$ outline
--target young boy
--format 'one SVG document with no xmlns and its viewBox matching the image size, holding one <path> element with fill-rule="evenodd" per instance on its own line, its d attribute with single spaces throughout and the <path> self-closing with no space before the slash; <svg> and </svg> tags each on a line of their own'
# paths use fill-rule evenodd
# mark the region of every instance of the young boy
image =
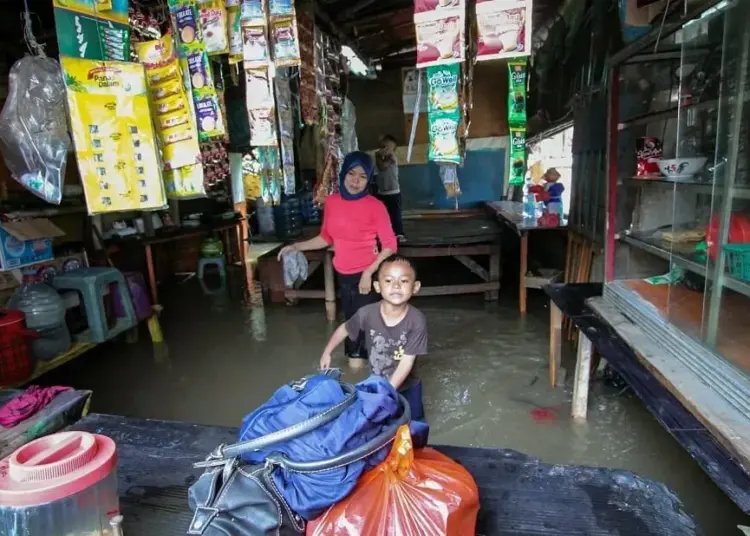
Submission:
<svg viewBox="0 0 750 536">
<path fill-rule="evenodd" d="M 385 205 L 391 220 L 391 224 L 395 235 L 401 241 L 404 237 L 401 209 L 401 199 L 398 164 L 395 154 L 397 143 L 393 136 L 386 134 L 381 138 L 380 147 L 376 154 L 376 173 L 375 180 L 378 191 L 378 198 Z"/>
<path fill-rule="evenodd" d="M 337 328 L 325 348 L 320 361 L 320 367 L 325 370 L 331 366 L 331 352 L 347 338 L 356 339 L 360 332 L 364 332 L 372 373 L 386 378 L 409 402 L 413 420 L 424 420 L 421 385 L 413 370 L 416 358 L 427 353 L 427 329 L 425 317 L 419 310 L 409 304 L 410 298 L 420 290 L 420 283 L 416 278 L 416 272 L 408 259 L 394 255 L 383 261 L 378 272 L 378 277 L 374 284 L 375 290 L 383 296 L 381 301 L 360 308 L 352 318 Z"/>
</svg>

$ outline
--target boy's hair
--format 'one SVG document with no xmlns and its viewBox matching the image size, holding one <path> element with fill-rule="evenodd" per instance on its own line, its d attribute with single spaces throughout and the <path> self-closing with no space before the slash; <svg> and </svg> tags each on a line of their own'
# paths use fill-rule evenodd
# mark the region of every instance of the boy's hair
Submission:
<svg viewBox="0 0 750 536">
<path fill-rule="evenodd" d="M 381 145 L 385 145 L 387 142 L 391 142 L 395 145 L 399 145 L 395 137 L 389 134 L 385 134 L 381 137 L 380 141 Z"/>
<path fill-rule="evenodd" d="M 415 268 L 412 262 L 408 258 L 401 256 L 397 254 L 393 254 L 384 260 L 381 264 L 378 271 L 378 276 L 383 269 L 388 265 L 396 263 L 400 263 L 408 265 L 412 270 L 414 274 L 415 280 L 417 279 L 417 273 Z"/>
</svg>

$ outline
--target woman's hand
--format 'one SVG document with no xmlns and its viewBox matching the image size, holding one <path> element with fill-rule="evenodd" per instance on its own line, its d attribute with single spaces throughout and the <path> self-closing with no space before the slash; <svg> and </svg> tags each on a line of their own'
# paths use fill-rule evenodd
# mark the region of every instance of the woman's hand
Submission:
<svg viewBox="0 0 750 536">
<path fill-rule="evenodd" d="M 282 247 L 277 256 L 277 260 L 281 260 L 283 256 L 287 254 L 292 253 L 299 251 L 298 245 L 296 243 L 294 244 L 287 245 L 283 247 Z"/>
<path fill-rule="evenodd" d="M 359 290 L 360 294 L 365 295 L 369 294 L 372 289 L 372 274 L 368 271 L 364 271 L 360 279 L 359 286 Z"/>
</svg>

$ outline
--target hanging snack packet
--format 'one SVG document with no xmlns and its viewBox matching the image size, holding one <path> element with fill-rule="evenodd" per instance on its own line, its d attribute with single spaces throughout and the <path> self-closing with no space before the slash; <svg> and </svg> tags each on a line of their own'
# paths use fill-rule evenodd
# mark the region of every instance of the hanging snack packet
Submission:
<svg viewBox="0 0 750 536">
<path fill-rule="evenodd" d="M 296 22 L 294 17 L 279 17 L 273 19 L 271 25 L 271 32 L 274 49 L 274 59 L 276 67 L 289 66 L 298 66 L 300 62 L 299 42 L 298 40 Z"/>
<path fill-rule="evenodd" d="M 170 199 L 186 199 L 202 197 L 206 196 L 204 185 L 204 178 L 203 167 L 200 163 L 171 170 L 164 171 L 164 179 L 167 195 Z"/>
<path fill-rule="evenodd" d="M 210 138 L 222 136 L 224 133 L 224 129 L 219 107 L 218 100 L 215 94 L 213 96 L 209 96 L 195 101 L 195 105 L 198 127 L 202 138 Z"/>
<path fill-rule="evenodd" d="M 526 125 L 527 118 L 526 113 L 527 61 L 524 57 L 523 59 L 508 60 L 509 78 L 508 105 L 508 121 L 509 125 Z"/>
<path fill-rule="evenodd" d="M 162 151 L 162 163 L 165 170 L 180 168 L 184 166 L 193 165 L 199 160 L 198 136 L 190 111 L 188 96 L 184 88 L 174 48 L 174 44 L 171 34 L 156 40 L 136 43 L 136 49 L 140 62 L 145 65 L 146 78 L 151 98 L 153 115 Z"/>
<path fill-rule="evenodd" d="M 461 191 L 457 171 L 457 166 L 454 164 L 439 163 L 439 174 L 444 187 L 447 198 L 455 198 L 461 195 Z"/>
<path fill-rule="evenodd" d="M 188 53 L 196 51 L 203 51 L 205 47 L 201 27 L 199 16 L 195 3 L 188 0 L 170 0 L 169 4 L 179 40 L 183 53 Z"/>
<path fill-rule="evenodd" d="M 248 110 L 251 139 L 251 145 L 259 147 L 277 146 L 276 127 L 276 120 L 273 108 L 265 108 L 263 109 L 254 109 Z"/>
<path fill-rule="evenodd" d="M 270 85 L 268 69 L 264 67 L 265 68 L 245 69 L 246 83 L 246 105 L 247 109 L 267 108 L 272 107 L 274 103 Z"/>
<path fill-rule="evenodd" d="M 269 4 L 269 12 L 271 16 L 289 16 L 294 15 L 294 4 L 293 0 L 268 0 Z"/>
<path fill-rule="evenodd" d="M 214 89 L 208 57 L 206 53 L 195 53 L 187 56 L 187 64 L 190 81 L 191 86 L 194 92 L 210 91 Z"/>
<path fill-rule="evenodd" d="M 459 148 L 458 131 L 460 120 L 458 85 L 460 69 L 458 65 L 428 67 L 427 73 L 428 101 L 429 160 L 434 161 L 456 163 L 460 163 L 461 157 Z"/>
<path fill-rule="evenodd" d="M 241 62 L 243 58 L 243 42 L 241 22 L 241 13 L 239 7 L 232 7 L 227 10 L 228 22 L 229 46 L 229 63 L 233 65 Z"/>
<path fill-rule="evenodd" d="M 171 97 L 155 103 L 155 112 L 159 115 L 163 114 L 167 114 L 181 110 L 187 110 L 187 103 L 183 98 L 179 97 Z"/>
<path fill-rule="evenodd" d="M 428 111 L 450 111 L 457 110 L 459 105 L 459 82 L 460 66 L 457 64 L 443 66 L 433 66 L 427 68 L 428 98 Z"/>
<path fill-rule="evenodd" d="M 516 128 L 510 127 L 510 156 L 509 160 L 510 170 L 510 174 L 509 185 L 514 186 L 523 185 L 526 168 L 526 131 L 525 127 L 521 128 Z"/>
<path fill-rule="evenodd" d="M 243 44 L 243 57 L 246 68 L 261 67 L 266 66 L 269 60 L 268 45 L 264 26 L 260 25 L 242 26 Z"/>
<path fill-rule="evenodd" d="M 182 86 L 179 80 L 173 79 L 158 85 L 151 88 L 152 98 L 157 101 L 173 96 L 182 94 Z"/>
<path fill-rule="evenodd" d="M 201 1 L 200 16 L 206 52 L 210 55 L 223 54 L 228 52 L 229 46 L 227 22 L 227 12 L 223 0 L 210 0 L 208 1 Z"/>
<path fill-rule="evenodd" d="M 241 18 L 243 22 L 251 22 L 255 23 L 264 21 L 265 13 L 262 0 L 242 0 L 241 5 Z"/>
<path fill-rule="evenodd" d="M 429 160 L 440 162 L 460 163 L 461 161 L 458 138 L 458 128 L 460 120 L 460 116 L 457 109 L 452 112 L 434 111 L 428 113 L 429 149 Z"/>
</svg>

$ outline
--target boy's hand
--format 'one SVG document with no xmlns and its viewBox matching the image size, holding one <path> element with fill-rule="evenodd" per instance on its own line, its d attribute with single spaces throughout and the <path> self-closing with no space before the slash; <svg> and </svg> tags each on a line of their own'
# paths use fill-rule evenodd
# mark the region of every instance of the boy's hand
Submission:
<svg viewBox="0 0 750 536">
<path fill-rule="evenodd" d="M 360 279 L 359 286 L 359 290 L 360 294 L 365 295 L 369 294 L 372 289 L 372 274 L 367 271 L 364 271 Z"/>
<path fill-rule="evenodd" d="M 320 369 L 322 370 L 326 370 L 330 368 L 331 362 L 331 354 L 329 353 L 323 353 L 320 360 Z"/>
</svg>

